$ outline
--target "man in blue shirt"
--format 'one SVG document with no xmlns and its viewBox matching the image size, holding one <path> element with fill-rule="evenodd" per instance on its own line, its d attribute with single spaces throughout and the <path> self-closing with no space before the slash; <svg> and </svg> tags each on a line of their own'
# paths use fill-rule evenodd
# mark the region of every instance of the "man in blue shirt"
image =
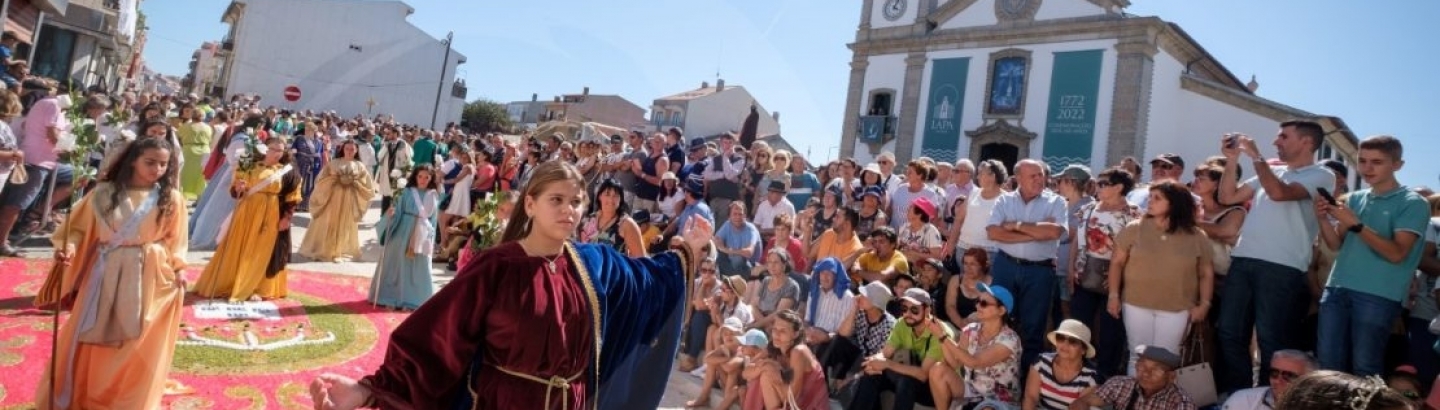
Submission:
<svg viewBox="0 0 1440 410">
<path fill-rule="evenodd" d="M 712 223 L 713 227 L 714 219 L 712 211 L 704 201 L 704 180 L 696 175 L 691 177 L 684 182 L 684 190 L 686 194 L 684 200 L 685 206 L 662 234 L 662 238 L 668 243 L 669 238 L 682 234 L 688 220 L 693 216 L 699 216 Z"/>
<path fill-rule="evenodd" d="M 745 219 L 746 211 L 744 202 L 730 202 L 729 207 L 729 222 L 720 226 L 715 234 L 715 246 L 718 253 L 717 266 L 719 273 L 725 276 L 739 275 L 748 281 L 758 279 L 751 277 L 750 273 L 758 258 L 761 241 L 760 233 L 757 227 Z"/>
<path fill-rule="evenodd" d="M 1058 281 L 1055 275 L 1059 239 L 1067 235 L 1068 227 L 1067 205 L 1064 198 L 1045 188 L 1047 167 L 1037 160 L 1021 160 L 1015 167 L 1018 190 L 1000 195 L 988 220 L 987 233 L 989 238 L 997 243 L 997 256 L 992 263 L 993 284 L 1012 290 L 1016 300 L 1012 315 L 1018 319 L 1022 346 L 1021 369 L 1028 369 L 1039 353 L 1045 350 L 1045 336 L 1048 316 L 1058 288 Z"/>
<path fill-rule="evenodd" d="M 1381 375 L 1385 368 L 1385 350 L 1392 324 L 1402 311 L 1402 303 L 1408 298 L 1412 276 L 1421 258 L 1422 237 L 1429 220 L 1429 206 L 1425 199 L 1396 180 L 1395 173 L 1403 166 L 1401 141 L 1391 136 L 1374 136 L 1359 143 L 1359 172 L 1370 188 L 1352 192 L 1344 204 L 1332 204 L 1324 200 L 1315 201 L 1315 211 L 1321 237 L 1327 246 L 1339 249 L 1320 304 L 1317 353 L 1322 367 L 1362 376 Z"/>
<path fill-rule="evenodd" d="M 8 30 L 3 32 L 3 35 L 0 35 L 0 67 L 8 67 L 11 62 L 15 48 L 19 43 L 19 36 L 13 31 Z"/>
</svg>

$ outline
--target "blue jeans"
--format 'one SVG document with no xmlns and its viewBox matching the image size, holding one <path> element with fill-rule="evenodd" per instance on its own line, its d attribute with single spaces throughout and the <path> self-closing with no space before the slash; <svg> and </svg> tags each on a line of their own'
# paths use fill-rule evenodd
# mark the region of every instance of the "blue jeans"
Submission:
<svg viewBox="0 0 1440 410">
<path fill-rule="evenodd" d="M 1322 368 L 1350 373 L 1360 376 L 1385 375 L 1385 352 L 1393 322 L 1402 311 L 1401 303 L 1378 296 L 1339 287 L 1327 287 L 1321 298 L 1317 348 L 1318 358 Z"/>
<path fill-rule="evenodd" d="M 686 340 L 684 353 L 697 360 L 702 359 L 701 355 L 705 353 L 706 334 L 712 322 L 709 310 L 696 310 L 687 307 L 691 314 L 687 329 L 685 336 Z"/>
<path fill-rule="evenodd" d="M 1002 286 L 1009 290 L 1014 297 L 1016 306 L 1007 310 L 1017 321 L 1022 342 L 1021 369 L 1028 369 L 1040 353 L 1045 350 L 1045 335 L 1048 330 L 1048 316 L 1051 311 L 1051 305 L 1057 291 L 1057 280 L 1054 267 L 1018 265 L 1002 252 L 993 260 L 992 277 L 992 284 Z M 1022 372 L 1022 380 L 1029 372 Z"/>
<path fill-rule="evenodd" d="M 1224 374 L 1219 391 L 1230 392 L 1254 386 L 1250 346 L 1252 328 L 1257 332 L 1260 354 L 1259 385 L 1268 385 L 1269 361 L 1275 351 L 1294 347 L 1301 323 L 1309 309 L 1306 303 L 1309 293 L 1307 278 L 1302 270 L 1254 258 L 1234 257 L 1221 297 L 1225 299 L 1220 312 L 1218 333 L 1221 369 Z"/>
</svg>

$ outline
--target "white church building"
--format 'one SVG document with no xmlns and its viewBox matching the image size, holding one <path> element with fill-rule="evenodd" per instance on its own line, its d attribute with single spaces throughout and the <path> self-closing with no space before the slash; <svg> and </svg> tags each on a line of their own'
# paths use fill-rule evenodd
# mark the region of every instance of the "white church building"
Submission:
<svg viewBox="0 0 1440 410">
<path fill-rule="evenodd" d="M 999 159 L 1012 166 L 1017 159 L 1043 158 L 1054 170 L 1075 162 L 1100 170 L 1132 155 L 1143 162 L 1161 153 L 1178 153 L 1192 166 L 1219 152 L 1221 134 L 1240 131 L 1256 138 L 1263 152 L 1272 154 L 1279 121 L 1305 119 L 1319 122 L 1327 133 L 1319 157 L 1338 159 L 1353 167 L 1358 139 L 1338 117 L 1315 114 L 1256 96 L 1253 76 L 1247 84 L 1220 63 L 1177 25 L 1158 18 L 1125 14 L 1129 0 L 864 0 L 859 28 L 854 42 L 841 143 L 842 154 L 866 163 L 882 152 L 894 152 L 900 163 L 925 155 L 940 161 Z"/>
</svg>

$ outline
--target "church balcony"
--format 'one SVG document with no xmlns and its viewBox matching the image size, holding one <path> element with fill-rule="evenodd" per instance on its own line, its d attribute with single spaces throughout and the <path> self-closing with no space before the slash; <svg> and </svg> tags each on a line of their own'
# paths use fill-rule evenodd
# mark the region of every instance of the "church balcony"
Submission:
<svg viewBox="0 0 1440 410">
<path fill-rule="evenodd" d="M 896 116 L 882 115 L 862 115 L 857 118 L 858 124 L 856 130 L 857 136 L 862 142 L 869 143 L 882 143 L 893 138 L 898 120 Z"/>
</svg>

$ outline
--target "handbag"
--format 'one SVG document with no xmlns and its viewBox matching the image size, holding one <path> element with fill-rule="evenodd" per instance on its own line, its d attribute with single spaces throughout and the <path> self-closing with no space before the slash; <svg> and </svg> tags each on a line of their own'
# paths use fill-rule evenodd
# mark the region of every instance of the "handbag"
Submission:
<svg viewBox="0 0 1440 410">
<path fill-rule="evenodd" d="M 1212 270 L 1215 275 L 1226 275 L 1231 264 L 1231 253 L 1233 249 L 1233 245 L 1211 239 L 1212 261 Z M 1243 208 L 1237 207 L 1231 207 L 1222 211 L 1212 221 L 1217 223 L 1233 210 L 1243 210 Z"/>
<path fill-rule="evenodd" d="M 28 182 L 28 174 L 23 163 L 16 163 L 10 174 L 8 180 L 9 183 L 15 185 L 22 185 Z"/>
<path fill-rule="evenodd" d="M 1189 326 L 1182 351 L 1182 367 L 1176 371 L 1177 375 L 1175 383 L 1190 396 L 1197 408 L 1218 403 L 1218 397 L 1213 375 L 1213 369 L 1209 363 L 1214 354 L 1210 346 L 1205 343 L 1205 333 L 1210 332 L 1210 327 L 1203 323 L 1193 323 Z"/>
<path fill-rule="evenodd" d="M 1080 277 L 1079 283 L 1080 287 L 1086 290 L 1102 294 L 1108 294 L 1108 274 L 1111 262 L 1109 259 L 1105 259 L 1094 257 L 1086 257 Z"/>
</svg>

